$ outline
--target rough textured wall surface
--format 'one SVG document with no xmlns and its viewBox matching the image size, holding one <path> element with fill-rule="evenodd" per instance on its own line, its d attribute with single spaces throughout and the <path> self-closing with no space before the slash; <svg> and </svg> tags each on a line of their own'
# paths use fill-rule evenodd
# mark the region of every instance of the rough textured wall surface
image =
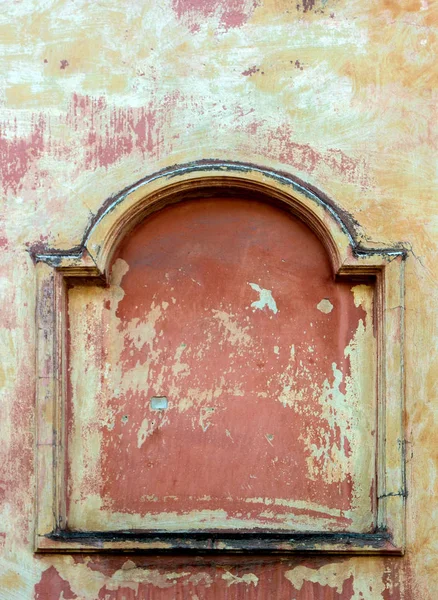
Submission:
<svg viewBox="0 0 438 600">
<path fill-rule="evenodd" d="M 1 106 L 0 111 L 0 285 L 1 301 L 0 324 L 0 599 L 66 599 L 275 598 L 293 600 L 430 600 L 438 596 L 438 494 L 437 301 L 438 207 L 435 199 L 437 71 L 436 65 L 438 5 L 431 0 L 165 0 L 151 2 L 20 0 L 3 4 L 0 19 Z M 409 498 L 407 505 L 407 550 L 404 557 L 294 557 L 174 558 L 33 555 L 34 499 L 35 269 L 28 250 L 39 246 L 66 249 L 78 244 L 89 221 L 106 198 L 148 174 L 170 165 L 207 158 L 245 161 L 287 171 L 324 191 L 361 224 L 364 238 L 389 245 L 404 240 L 411 248 L 406 271 L 406 437 Z"/>
</svg>

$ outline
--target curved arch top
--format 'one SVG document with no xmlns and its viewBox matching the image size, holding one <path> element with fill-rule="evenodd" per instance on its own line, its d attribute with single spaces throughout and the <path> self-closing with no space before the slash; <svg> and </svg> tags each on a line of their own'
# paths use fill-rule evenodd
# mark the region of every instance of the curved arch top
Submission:
<svg viewBox="0 0 438 600">
<path fill-rule="evenodd" d="M 347 273 L 352 267 L 357 270 L 359 264 L 365 269 L 381 267 L 395 256 L 407 257 L 407 249 L 401 245 L 389 247 L 379 246 L 375 247 L 364 242 L 359 232 L 359 226 L 352 216 L 338 206 L 321 191 L 289 174 L 242 162 L 211 160 L 201 160 L 164 169 L 143 178 L 114 196 L 107 199 L 89 224 L 80 243 L 68 251 L 35 248 L 32 254 L 37 262 L 44 262 L 60 268 L 75 268 L 106 277 L 113 253 L 123 237 L 145 217 L 169 204 L 197 195 L 201 192 L 212 194 L 226 191 L 250 194 L 275 203 L 293 214 L 308 226 L 322 242 L 330 258 L 334 274 Z"/>
<path fill-rule="evenodd" d="M 275 202 L 296 216 L 312 229 L 323 243 L 328 253 L 335 273 L 339 272 L 341 266 L 351 257 L 356 246 L 355 238 L 356 234 L 352 221 L 348 222 L 338 214 L 327 198 L 294 179 L 279 173 L 241 163 L 206 163 L 202 162 L 178 167 L 158 173 L 135 184 L 111 200 L 103 209 L 87 233 L 84 245 L 100 272 L 106 274 L 114 251 L 121 239 L 136 225 L 149 214 L 189 196 L 203 191 L 212 194 L 218 189 L 230 191 L 251 193 L 270 201 Z"/>
</svg>

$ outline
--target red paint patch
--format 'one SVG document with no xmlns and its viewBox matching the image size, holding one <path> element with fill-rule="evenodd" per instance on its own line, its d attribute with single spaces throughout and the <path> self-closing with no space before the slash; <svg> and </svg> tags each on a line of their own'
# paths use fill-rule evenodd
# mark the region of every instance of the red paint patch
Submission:
<svg viewBox="0 0 438 600">
<path fill-rule="evenodd" d="M 298 143 L 293 141 L 294 135 L 292 128 L 288 125 L 282 125 L 275 130 L 268 133 L 267 137 L 268 153 L 272 158 L 279 159 L 283 162 L 305 173 L 312 174 L 322 168 L 329 168 L 334 175 L 337 175 L 346 181 L 366 186 L 368 183 L 367 166 L 363 159 L 349 157 L 342 150 L 334 149 L 330 149 L 325 152 L 320 151 L 307 144 Z"/>
<path fill-rule="evenodd" d="M 303 0 L 303 11 L 305 12 L 309 11 L 313 9 L 315 5 L 315 0 Z"/>
<path fill-rule="evenodd" d="M 0 479 L 0 507 L 2 506 L 5 501 L 6 497 L 6 492 L 7 486 L 5 481 L 1 481 Z"/>
<path fill-rule="evenodd" d="M 245 24 L 252 14 L 259 3 L 252 0 L 230 0 L 226 2 L 222 0 L 173 0 L 173 8 L 179 19 L 186 23 L 193 32 L 198 31 L 202 23 L 207 19 L 218 18 L 221 27 L 226 30 L 240 27 Z"/>
<path fill-rule="evenodd" d="M 353 576 L 351 576 L 343 582 L 341 593 L 335 588 L 329 585 L 323 585 L 317 582 L 304 581 L 301 590 L 294 592 L 293 600 L 351 600 L 354 593 L 354 580 Z"/>
<path fill-rule="evenodd" d="M 157 155 L 161 142 L 158 122 L 164 118 L 170 118 L 167 112 L 174 106 L 175 96 L 167 96 L 160 107 L 161 114 L 159 119 L 157 110 L 152 108 L 152 102 L 148 107 L 132 108 L 117 108 L 110 106 L 104 98 L 92 98 L 75 94 L 66 121 L 70 128 L 82 136 L 85 148 L 85 168 L 91 170 L 100 167 L 109 167 L 123 157 L 136 152 L 144 156 L 152 154 Z"/>
<path fill-rule="evenodd" d="M 137 590 L 135 590 L 130 587 L 126 587 L 122 585 L 115 590 L 113 589 L 108 589 L 105 585 L 99 592 L 98 600 L 141 600 L 144 598 L 151 598 L 150 593 L 151 593 L 150 586 L 146 584 L 136 584 Z M 160 599 L 166 600 L 169 596 L 160 594 Z M 174 593 L 174 590 L 171 591 L 170 598 L 172 593 Z M 169 587 L 173 587 L 171 584 Z"/>
<path fill-rule="evenodd" d="M 362 161 L 348 157 L 343 151 L 336 149 L 329 149 L 324 155 L 324 162 L 330 167 L 332 171 L 341 174 L 346 181 L 353 183 L 358 181 L 364 184 L 366 183 L 366 178 L 364 174 L 364 165 Z"/>
<path fill-rule="evenodd" d="M 384 562 L 385 562 L 384 570 L 382 580 L 385 586 L 382 596 L 383 600 L 402 600 L 401 570 L 403 566 L 400 560 L 387 558 Z"/>
<path fill-rule="evenodd" d="M 254 74 L 259 71 L 261 70 L 258 68 L 254 65 L 254 66 L 242 72 L 242 75 L 246 76 L 250 76 Z"/>
<path fill-rule="evenodd" d="M 52 566 L 43 572 L 40 582 L 35 585 L 34 592 L 34 600 L 73 600 L 78 599 L 78 596 L 72 591 L 69 583 L 61 577 L 55 567 Z"/>
<path fill-rule="evenodd" d="M 64 70 L 69 66 L 69 62 L 66 60 L 64 59 L 60 61 L 60 69 L 62 70 Z"/>
<path fill-rule="evenodd" d="M 45 118 L 41 115 L 32 119 L 29 135 L 22 137 L 18 134 L 18 125 L 16 120 L 12 123 L 8 122 L 0 123 L 0 173 L 1 185 L 5 191 L 10 190 L 15 193 L 19 190 L 22 184 L 22 180 L 42 154 L 44 149 Z"/>
<path fill-rule="evenodd" d="M 167 96 L 158 104 L 153 101 L 142 107 L 129 108 L 112 106 L 105 98 L 84 96 L 74 94 L 66 115 L 59 118 L 49 118 L 38 112 L 32 118 L 30 132 L 26 137 L 19 134 L 17 122 L 0 122 L 0 180 L 3 191 L 16 193 L 23 187 L 25 178 L 32 190 L 48 181 L 47 174 L 38 169 L 38 161 L 44 155 L 56 160 L 73 162 L 78 172 L 91 171 L 102 167 L 107 169 L 127 156 L 136 155 L 140 159 L 159 158 L 165 153 L 170 153 L 179 134 L 170 136 L 165 134 L 180 109 L 185 110 L 189 104 L 201 116 L 206 110 L 201 104 L 176 92 Z M 264 149 L 265 156 L 280 161 L 308 174 L 329 168 L 334 177 L 338 175 L 342 180 L 366 186 L 368 181 L 367 166 L 363 159 L 350 157 L 337 148 L 322 152 L 309 145 L 295 142 L 293 129 L 286 124 L 270 131 L 261 120 L 240 125 L 238 121 L 235 128 L 251 137 L 251 144 Z M 235 110 L 236 119 L 242 119 L 254 111 L 237 106 Z M 255 65 L 243 71 L 242 75 L 249 77 L 260 71 Z M 61 138 L 52 137 L 50 132 L 60 128 L 67 132 L 66 136 Z"/>
<path fill-rule="evenodd" d="M 190 364 L 191 374 L 177 395 L 181 399 L 188 397 L 192 387 L 214 392 L 222 376 L 226 381 L 226 398 L 201 403 L 201 411 L 188 411 L 172 418 L 172 423 L 160 425 L 161 414 L 150 411 L 147 396 L 140 395 L 134 401 L 145 408 L 139 422 L 132 422 L 131 398 L 120 399 L 130 416 L 130 422 L 118 421 L 108 440 L 103 467 L 108 476 L 102 496 L 122 499 L 124 511 L 139 510 L 144 494 L 162 499 L 169 495 L 185 498 L 184 509 L 191 510 L 197 503 L 188 498 L 206 494 L 218 500 L 204 508 L 218 508 L 229 503 L 224 496 L 308 499 L 348 509 L 352 483 L 348 476 L 342 485 L 329 486 L 319 477 L 314 482 L 291 474 L 306 472 L 306 452 L 301 455 L 291 442 L 308 430 L 319 409 L 314 407 L 307 417 L 290 416 L 290 423 L 281 404 L 275 400 L 286 383 L 276 379 L 290 365 L 290 340 L 296 343 L 294 376 L 310 396 L 311 386 L 322 385 L 325 378 L 333 379 L 332 362 L 349 367 L 343 353 L 362 313 L 354 308 L 349 284 L 334 284 L 326 253 L 313 234 L 302 224 L 270 206 L 247 201 L 216 200 L 182 204 L 165 210 L 151 218 L 123 245 L 119 255 L 131 266 L 123 282 L 125 296 L 116 312 L 124 324 L 148 311 L 147 298 L 172 303 L 171 297 L 176 297 L 176 305 L 168 310 L 174 316 L 162 324 L 163 338 L 155 344 L 166 354 L 156 363 L 148 364 L 151 382 L 162 380 L 163 368 L 169 379 L 162 386 L 150 385 L 149 396 L 167 394 L 175 383 L 172 364 L 181 344 L 191 352 L 208 346 L 205 341 L 208 331 L 217 342 L 212 344 L 198 372 L 196 359 L 190 359 L 183 348 L 181 362 Z M 241 354 L 222 325 L 210 317 L 217 310 L 232 314 L 241 306 L 235 317 L 236 327 L 259 340 L 260 346 L 254 355 Z M 257 300 L 259 294 L 246 283 L 253 280 L 272 290 L 280 311 L 276 316 L 268 309 L 246 312 L 244 307 Z M 125 447 L 135 447 L 143 416 L 156 421 L 156 428 L 139 453 L 125 454 Z M 122 359 L 126 371 L 145 360 L 145 349 L 127 341 Z M 293 272 L 293 288 L 300 287 L 300 273 L 304 267 L 307 279 L 315 277 L 312 287 L 300 300 L 288 287 L 287 271 Z M 337 307 L 329 318 L 316 309 L 319 298 L 330 296 Z M 252 425 L 250 438 L 235 425 L 246 423 L 250 415 Z M 144 467 L 148 474 L 148 491 L 138 484 Z M 300 360 L 312 370 L 308 377 L 298 375 Z M 150 510 L 165 510 L 172 500 L 151 504 Z M 257 513 L 250 504 L 239 505 L 234 512 Z M 328 433 L 335 443 L 341 443 L 339 428 Z M 120 487 L 129 481 L 131 493 L 120 496 Z M 339 348 L 333 353 L 333 341 L 342 332 Z M 307 355 L 307 346 L 315 344 L 315 355 Z M 259 396 L 268 390 L 273 404 Z M 215 453 L 210 454 L 205 446 L 206 440 Z M 282 347 L 277 356 L 273 351 L 277 344 Z M 200 487 L 199 472 L 206 478 Z M 191 430 L 191 434 L 186 441 L 183 432 Z M 125 458 L 115 460 L 114 451 Z M 227 473 L 234 473 L 231 482 Z M 311 443 L 319 444 L 317 437 Z"/>
</svg>

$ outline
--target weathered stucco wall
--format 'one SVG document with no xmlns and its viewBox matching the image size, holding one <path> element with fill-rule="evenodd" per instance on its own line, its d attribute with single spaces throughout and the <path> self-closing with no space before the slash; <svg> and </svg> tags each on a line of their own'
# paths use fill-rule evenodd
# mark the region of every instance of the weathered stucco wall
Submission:
<svg viewBox="0 0 438 600">
<path fill-rule="evenodd" d="M 255 598 L 371 600 L 432 600 L 438 595 L 438 445 L 438 307 L 438 206 L 435 198 L 437 73 L 436 53 L 437 4 L 430 0 L 298 0 L 162 0 L 155 2 L 20 0 L 4 5 L 0 15 L 1 73 L 0 146 L 1 204 L 0 239 L 0 465 L 0 599 L 30 599 Z M 289 172 L 322 190 L 360 223 L 364 238 L 387 245 L 403 241 L 411 248 L 406 266 L 406 456 L 408 473 L 407 550 L 404 557 L 340 557 L 161 558 L 134 556 L 33 555 L 33 534 L 35 511 L 35 269 L 29 250 L 36 247 L 66 249 L 79 244 L 86 226 L 106 198 L 145 176 L 170 165 L 208 158 L 250 162 Z"/>
</svg>

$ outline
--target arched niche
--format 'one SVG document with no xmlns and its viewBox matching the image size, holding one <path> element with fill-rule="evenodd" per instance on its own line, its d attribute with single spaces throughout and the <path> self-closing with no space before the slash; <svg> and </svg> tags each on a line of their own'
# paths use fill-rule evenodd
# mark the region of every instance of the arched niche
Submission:
<svg viewBox="0 0 438 600">
<path fill-rule="evenodd" d="M 403 328 L 403 249 L 374 249 L 358 244 L 355 226 L 327 198 L 290 177 L 247 165 L 199 163 L 151 176 L 107 202 L 89 229 L 80 248 L 67 254 L 52 250 L 36 256 L 39 285 L 38 308 L 38 510 L 36 546 L 40 551 L 126 550 L 271 551 L 402 552 L 404 499 L 402 334 Z"/>
</svg>

